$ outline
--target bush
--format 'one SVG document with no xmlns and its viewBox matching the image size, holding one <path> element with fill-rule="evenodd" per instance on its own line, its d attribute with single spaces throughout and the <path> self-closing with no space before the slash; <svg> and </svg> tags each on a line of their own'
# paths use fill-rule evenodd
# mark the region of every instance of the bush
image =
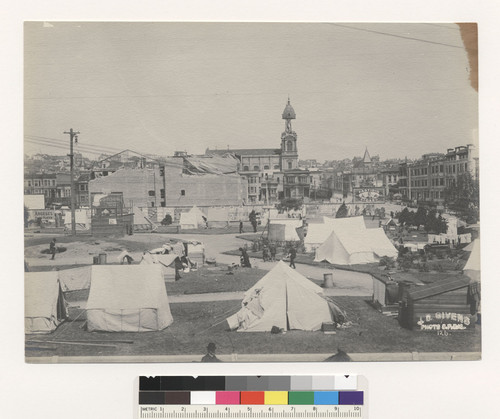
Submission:
<svg viewBox="0 0 500 419">
<path fill-rule="evenodd" d="M 169 214 L 167 214 L 161 222 L 162 227 L 163 226 L 166 226 L 171 225 L 173 221 L 171 215 Z"/>
<path fill-rule="evenodd" d="M 381 258 L 379 262 L 379 266 L 384 266 L 386 271 L 387 270 L 388 270 L 395 267 L 395 262 L 394 258 L 388 257 L 389 256 L 385 256 Z"/>
</svg>

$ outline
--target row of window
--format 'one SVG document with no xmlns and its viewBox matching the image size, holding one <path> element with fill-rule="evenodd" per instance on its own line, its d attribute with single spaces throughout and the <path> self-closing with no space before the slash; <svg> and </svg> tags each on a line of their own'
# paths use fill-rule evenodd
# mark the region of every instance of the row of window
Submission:
<svg viewBox="0 0 500 419">
<path fill-rule="evenodd" d="M 253 171 L 260 171 L 260 166 L 256 165 L 254 166 L 253 167 Z M 244 167 L 243 165 L 243 171 L 250 171 L 250 170 L 249 166 L 245 165 Z M 270 166 L 268 165 L 264 165 L 263 170 L 270 170 Z M 279 165 L 274 165 L 273 168 L 275 170 L 279 170 Z"/>
<path fill-rule="evenodd" d="M 431 166 L 431 172 L 432 174 L 439 173 L 443 173 L 444 171 L 444 165 L 442 164 L 438 165 Z"/>
<path fill-rule="evenodd" d="M 27 186 L 30 187 L 35 186 L 33 187 L 51 186 L 55 186 L 56 184 L 56 180 L 54 179 L 37 179 L 33 180 L 28 180 L 27 182 Z"/>
<path fill-rule="evenodd" d="M 435 178 L 431 179 L 431 185 L 434 186 L 444 186 L 444 178 Z"/>
<path fill-rule="evenodd" d="M 291 184 L 292 183 L 308 183 L 308 177 L 306 176 L 298 176 L 300 177 L 294 176 L 286 176 L 285 178 L 287 183 Z M 311 175 L 310 180 L 311 184 L 313 180 L 312 176 Z"/>
</svg>

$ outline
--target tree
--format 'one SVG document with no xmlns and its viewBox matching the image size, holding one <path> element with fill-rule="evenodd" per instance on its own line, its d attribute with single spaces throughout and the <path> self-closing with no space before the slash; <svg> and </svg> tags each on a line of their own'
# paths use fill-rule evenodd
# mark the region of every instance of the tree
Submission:
<svg viewBox="0 0 500 419">
<path fill-rule="evenodd" d="M 348 209 L 345 203 L 344 201 L 337 211 L 335 218 L 346 218 L 348 215 Z"/>
<path fill-rule="evenodd" d="M 276 206 L 279 212 L 281 213 L 292 209 L 294 210 L 298 210 L 302 208 L 303 204 L 303 203 L 302 199 L 294 198 L 284 198 L 280 200 L 280 201 Z"/>
<path fill-rule="evenodd" d="M 421 225 L 425 225 L 426 224 L 427 216 L 427 209 L 421 206 L 418 208 L 414 218 L 413 223 L 417 228 Z"/>
<path fill-rule="evenodd" d="M 410 212 L 406 206 L 401 212 L 400 214 L 399 212 L 398 220 L 401 225 L 414 225 L 415 212 L 411 211 Z"/>
<path fill-rule="evenodd" d="M 440 215 L 442 214 L 437 214 L 437 210 L 433 209 L 429 211 L 426 222 L 424 228 L 426 232 L 432 232 L 436 234 L 445 233 L 447 232 L 447 223 L 445 219 Z"/>
<path fill-rule="evenodd" d="M 465 172 L 457 177 L 456 181 L 453 181 L 444 191 L 445 203 L 449 209 L 455 212 L 460 218 L 464 218 L 468 223 L 475 223 L 479 218 L 479 181 L 472 178 L 472 176 L 469 172 Z"/>
</svg>

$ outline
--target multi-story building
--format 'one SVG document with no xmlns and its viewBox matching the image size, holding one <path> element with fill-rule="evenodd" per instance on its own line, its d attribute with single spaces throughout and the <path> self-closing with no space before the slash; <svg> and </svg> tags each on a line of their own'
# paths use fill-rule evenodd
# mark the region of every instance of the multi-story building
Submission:
<svg viewBox="0 0 500 419">
<path fill-rule="evenodd" d="M 69 173 L 31 173 L 24 176 L 24 194 L 29 195 L 44 195 L 46 206 L 50 207 L 53 205 L 62 205 L 69 206 L 71 199 L 71 182 Z"/>
<path fill-rule="evenodd" d="M 461 175 L 467 172 L 475 179 L 479 179 L 479 160 L 477 148 L 470 144 L 466 146 L 460 146 L 448 149 L 446 154 L 438 153 L 431 153 L 423 155 L 421 159 L 413 162 L 406 162 L 399 165 L 399 189 L 404 199 L 417 204 L 424 204 L 435 205 L 439 207 L 443 205 L 445 196 L 444 192 L 446 188 L 451 186 L 457 179 Z"/>
</svg>

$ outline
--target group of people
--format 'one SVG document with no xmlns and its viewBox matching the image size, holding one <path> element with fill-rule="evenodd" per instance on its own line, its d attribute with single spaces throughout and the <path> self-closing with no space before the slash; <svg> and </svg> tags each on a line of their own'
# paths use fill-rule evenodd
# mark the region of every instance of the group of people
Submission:
<svg viewBox="0 0 500 419">
<path fill-rule="evenodd" d="M 271 243 L 268 245 L 264 244 L 262 252 L 263 252 L 263 262 L 272 261 L 276 261 L 276 253 L 277 251 L 275 243 Z M 240 263 L 241 267 L 252 268 L 248 252 L 243 248 L 238 248 L 241 253 L 240 258 Z M 297 252 L 294 246 L 290 246 L 288 251 L 287 256 L 290 261 L 290 267 L 296 270 L 295 261 L 297 256 Z"/>
</svg>

